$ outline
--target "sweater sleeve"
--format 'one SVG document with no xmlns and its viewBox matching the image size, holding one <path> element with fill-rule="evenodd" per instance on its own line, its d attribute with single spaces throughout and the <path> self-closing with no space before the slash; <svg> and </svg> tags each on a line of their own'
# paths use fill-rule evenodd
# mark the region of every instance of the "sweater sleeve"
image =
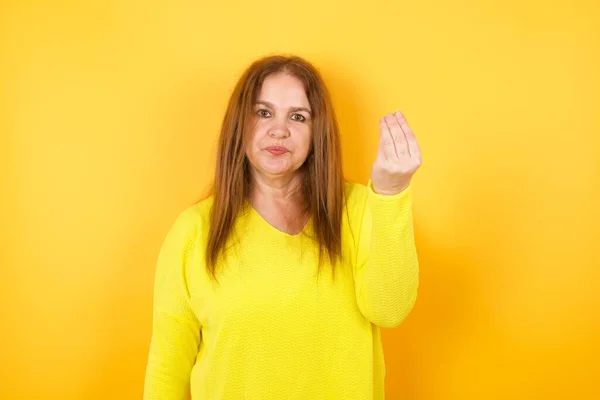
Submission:
<svg viewBox="0 0 600 400">
<path fill-rule="evenodd" d="M 389 196 L 377 194 L 369 181 L 359 232 L 355 271 L 355 283 L 357 302 L 361 313 L 374 324 L 384 328 L 392 328 L 400 325 L 412 309 L 416 300 L 419 278 L 419 266 L 415 243 L 412 210 L 412 195 L 410 186 L 401 193 Z"/>
<path fill-rule="evenodd" d="M 196 245 L 197 231 L 191 210 L 185 210 L 176 220 L 167 235 L 159 252 L 156 268 L 154 288 L 152 334 L 146 370 L 143 400 L 184 400 L 188 396 L 191 371 L 196 359 L 201 338 L 201 327 L 191 308 L 186 276 L 186 261 Z"/>
</svg>

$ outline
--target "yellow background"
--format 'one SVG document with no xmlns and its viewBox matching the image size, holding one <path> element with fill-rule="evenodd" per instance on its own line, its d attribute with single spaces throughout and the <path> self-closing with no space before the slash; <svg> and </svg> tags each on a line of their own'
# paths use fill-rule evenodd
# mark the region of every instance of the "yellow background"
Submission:
<svg viewBox="0 0 600 400">
<path fill-rule="evenodd" d="M 212 175 L 216 136 L 230 90 L 244 67 L 257 57 L 276 52 L 297 53 L 320 67 L 333 93 L 342 130 L 345 172 L 349 178 L 366 182 L 378 143 L 378 117 L 397 108 L 405 113 L 423 147 L 424 163 L 415 180 L 415 216 L 422 271 L 420 295 L 413 313 L 399 329 L 384 331 L 390 399 L 600 399 L 600 278 L 600 7 L 595 0 L 525 1 L 372 1 L 359 3 L 310 0 L 300 2 L 196 1 L 4 1 L 0 7 L 1 257 L 0 399 L 140 399 L 151 325 L 151 291 L 157 250 L 176 214 L 202 195 Z"/>
</svg>

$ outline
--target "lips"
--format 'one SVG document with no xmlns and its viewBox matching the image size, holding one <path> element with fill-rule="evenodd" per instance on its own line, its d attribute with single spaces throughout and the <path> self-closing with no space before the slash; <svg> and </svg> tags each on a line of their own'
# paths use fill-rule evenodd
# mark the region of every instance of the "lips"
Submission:
<svg viewBox="0 0 600 400">
<path fill-rule="evenodd" d="M 264 149 L 269 152 L 271 154 L 277 156 L 279 156 L 289 152 L 290 151 L 286 148 L 282 146 L 270 146 Z"/>
</svg>

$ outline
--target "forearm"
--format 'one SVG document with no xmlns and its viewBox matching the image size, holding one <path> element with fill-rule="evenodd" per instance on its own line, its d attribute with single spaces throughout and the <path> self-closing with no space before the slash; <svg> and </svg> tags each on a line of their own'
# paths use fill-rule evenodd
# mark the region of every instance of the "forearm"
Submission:
<svg viewBox="0 0 600 400">
<path fill-rule="evenodd" d="M 166 315 L 157 314 L 155 318 L 153 332 L 148 359 L 144 390 L 144 400 L 187 400 L 191 372 L 197 353 L 200 339 L 199 328 L 192 322 Z"/>
<path fill-rule="evenodd" d="M 201 326 L 191 306 L 189 288 L 186 274 L 189 254 L 194 251 L 197 235 L 196 219 L 193 208 L 189 208 L 179 216 L 168 233 L 161 248 L 157 262 L 154 289 L 152 335 L 146 371 L 143 400 L 186 400 L 188 395 L 191 372 L 197 356 L 201 340 Z"/>
<path fill-rule="evenodd" d="M 361 310 L 366 317 L 377 325 L 388 328 L 398 326 L 406 317 L 413 307 L 416 299 L 419 279 L 419 266 L 415 244 L 412 211 L 412 201 L 411 194 L 408 190 L 394 196 L 386 196 L 378 195 L 371 191 L 367 199 L 368 214 L 370 219 L 370 239 L 368 255 L 358 267 L 361 285 L 357 289 L 357 296 Z"/>
</svg>

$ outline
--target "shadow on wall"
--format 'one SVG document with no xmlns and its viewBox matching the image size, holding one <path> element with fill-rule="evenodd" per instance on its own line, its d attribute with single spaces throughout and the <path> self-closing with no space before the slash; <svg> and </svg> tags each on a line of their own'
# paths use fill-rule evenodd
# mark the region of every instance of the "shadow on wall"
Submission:
<svg viewBox="0 0 600 400">
<path fill-rule="evenodd" d="M 454 183 L 464 189 L 457 192 L 435 194 L 440 199 L 460 196 L 447 203 L 441 200 L 439 207 L 453 207 L 442 214 L 456 216 L 452 219 L 462 225 L 458 227 L 445 227 L 444 231 L 456 232 L 448 241 L 441 243 L 434 242 L 432 238 L 438 236 L 419 223 L 419 212 L 415 212 L 415 233 L 420 265 L 420 283 L 417 301 L 413 310 L 398 329 L 382 331 L 386 354 L 387 371 L 386 388 L 388 398 L 424 399 L 465 398 L 473 393 L 451 393 L 449 388 L 470 387 L 468 382 L 455 382 L 465 370 L 466 363 L 470 372 L 479 371 L 472 360 L 467 360 L 481 344 L 482 330 L 489 329 L 492 317 L 486 302 L 486 280 L 490 280 L 490 266 L 485 262 L 496 257 L 495 249 L 483 249 L 499 227 L 505 233 L 509 227 L 489 226 L 487 211 L 502 211 L 497 209 L 488 210 L 490 195 L 501 196 L 501 193 L 492 193 L 481 189 L 492 177 L 490 163 L 495 161 L 490 159 L 487 166 L 482 164 L 472 169 L 474 176 L 461 175 Z M 428 171 L 436 166 L 425 165 L 421 173 Z M 472 234 L 479 227 L 481 233 Z M 505 208 L 513 206 L 505 202 Z M 472 385 L 473 390 L 478 390 L 476 385 Z M 505 223 L 511 224 L 508 218 Z"/>
<path fill-rule="evenodd" d="M 416 240 L 420 263 L 420 283 L 417 301 L 414 308 L 402 325 L 394 330 L 382 330 L 382 334 L 386 356 L 387 373 L 386 382 L 386 393 L 389 398 L 423 399 L 430 398 L 445 398 L 443 393 L 437 392 L 441 382 L 436 379 L 443 377 L 443 371 L 450 372 L 457 348 L 461 347 L 469 335 L 465 332 L 469 325 L 481 311 L 477 299 L 480 295 L 479 278 L 474 274 L 476 263 L 466 254 L 456 250 L 446 249 L 430 241 L 427 234 L 417 227 Z"/>
<path fill-rule="evenodd" d="M 441 199 L 458 196 L 448 203 L 441 201 L 439 207 L 452 207 L 444 215 L 453 215 L 460 227 L 444 227 L 444 231 L 455 233 L 444 237 L 451 239 L 440 244 L 431 240 L 438 235 L 419 224 L 419 213 L 415 213 L 416 240 L 420 263 L 420 284 L 418 297 L 413 311 L 398 329 L 382 331 L 388 369 L 386 384 L 388 398 L 425 399 L 476 398 L 491 398 L 508 388 L 518 388 L 524 380 L 529 380 L 529 387 L 539 374 L 530 374 L 527 356 L 515 349 L 508 350 L 507 346 L 527 346 L 509 341 L 503 323 L 512 317 L 508 310 L 518 306 L 519 270 L 524 262 L 513 258 L 516 253 L 525 259 L 532 257 L 525 244 L 519 244 L 519 234 L 524 222 L 518 217 L 535 214 L 534 204 L 524 204 L 518 196 L 506 196 L 510 189 L 501 180 L 502 155 L 480 156 L 478 164 L 456 179 L 455 184 L 462 190 L 435 194 Z M 498 380 L 495 373 L 501 369 L 510 370 L 510 374 L 503 372 L 502 382 Z M 521 179 L 534 179 L 522 174 Z M 525 340 L 517 337 L 511 340 Z"/>
</svg>

